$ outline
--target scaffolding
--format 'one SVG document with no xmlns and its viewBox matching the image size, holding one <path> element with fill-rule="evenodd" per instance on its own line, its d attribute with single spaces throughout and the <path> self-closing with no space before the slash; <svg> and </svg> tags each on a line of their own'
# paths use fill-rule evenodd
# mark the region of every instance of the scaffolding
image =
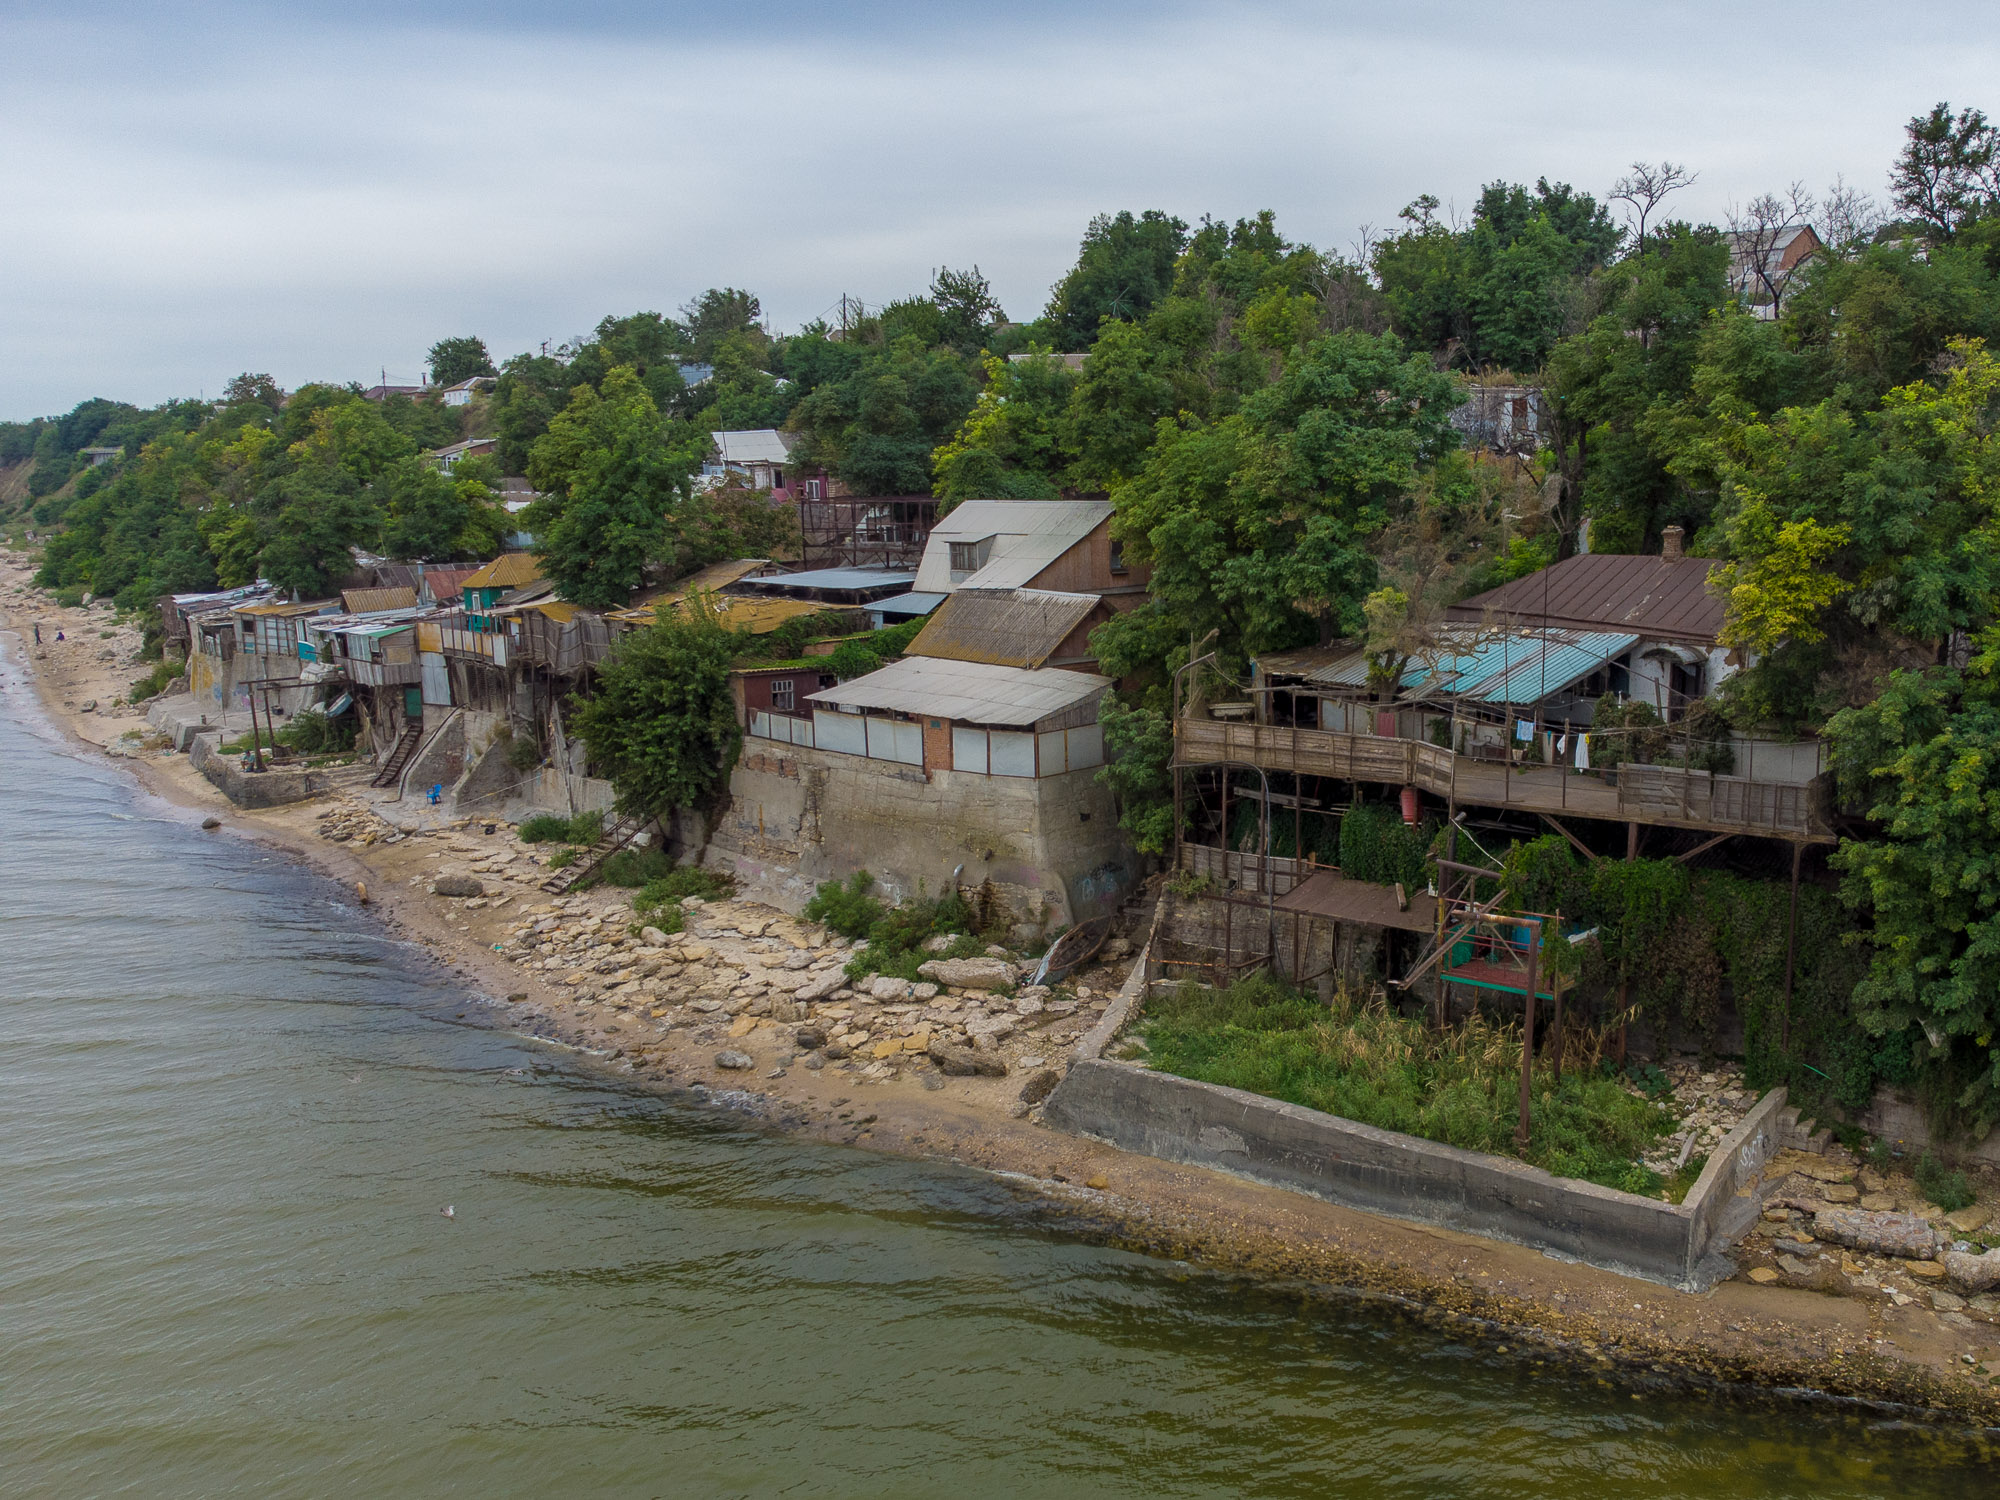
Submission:
<svg viewBox="0 0 2000 1500">
<path fill-rule="evenodd" d="M 802 540 L 803 570 L 837 567 L 915 568 L 920 559 L 938 513 L 938 500 L 929 496 L 807 498 L 798 503 Z"/>
</svg>

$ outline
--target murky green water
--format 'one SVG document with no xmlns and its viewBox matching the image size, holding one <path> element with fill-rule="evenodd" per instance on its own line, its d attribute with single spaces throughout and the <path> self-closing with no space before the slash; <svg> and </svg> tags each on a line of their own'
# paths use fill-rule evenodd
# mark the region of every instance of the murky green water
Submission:
<svg viewBox="0 0 2000 1500">
<path fill-rule="evenodd" d="M 70 758 L 30 725 L 18 675 L 0 671 L 0 1494 L 32 1496 L 629 1495 L 1971 1496 L 1993 1481 L 1972 1441 L 1822 1408 L 1639 1391 L 1465 1347 L 1368 1301 L 1247 1285 L 1079 1242 L 1002 1183 L 760 1133 L 717 1111 L 648 1100 L 582 1074 L 540 1047 L 458 1021 L 464 998 L 416 956 L 385 940 L 316 878 L 137 797 L 114 772 Z"/>
</svg>

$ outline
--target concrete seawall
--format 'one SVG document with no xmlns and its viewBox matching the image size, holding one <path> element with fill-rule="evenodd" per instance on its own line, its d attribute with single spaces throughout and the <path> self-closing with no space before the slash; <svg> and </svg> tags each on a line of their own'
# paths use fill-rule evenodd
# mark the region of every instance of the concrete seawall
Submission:
<svg viewBox="0 0 2000 1500">
<path fill-rule="evenodd" d="M 1238 1090 L 1100 1058 L 1079 1059 L 1045 1105 L 1045 1119 L 1057 1128 L 1164 1159 L 1210 1167 L 1365 1210 L 1504 1240 L 1687 1290 L 1703 1290 L 1729 1271 L 1721 1252 L 1755 1220 L 1757 1180 L 1776 1143 L 1775 1120 L 1786 1099 L 1782 1088 L 1767 1095 L 1718 1147 L 1684 1204 L 1675 1205 L 1547 1173 L 1518 1161 L 1433 1143 Z"/>
</svg>

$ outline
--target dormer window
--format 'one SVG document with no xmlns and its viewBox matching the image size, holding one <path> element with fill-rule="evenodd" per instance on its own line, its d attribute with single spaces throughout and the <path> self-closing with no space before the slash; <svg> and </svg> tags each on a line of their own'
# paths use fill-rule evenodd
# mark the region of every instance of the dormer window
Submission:
<svg viewBox="0 0 2000 1500">
<path fill-rule="evenodd" d="M 951 581 L 955 584 L 983 568 L 990 559 L 993 539 L 988 537 L 972 541 L 949 543 Z"/>
<path fill-rule="evenodd" d="M 1114 575 L 1125 574 L 1128 570 L 1124 554 L 1124 545 L 1121 539 L 1109 538 L 1109 572 Z"/>
</svg>

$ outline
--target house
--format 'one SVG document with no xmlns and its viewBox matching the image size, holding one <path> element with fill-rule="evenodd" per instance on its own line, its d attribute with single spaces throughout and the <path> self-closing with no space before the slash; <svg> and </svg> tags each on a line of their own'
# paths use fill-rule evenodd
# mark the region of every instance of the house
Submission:
<svg viewBox="0 0 2000 1500">
<path fill-rule="evenodd" d="M 1468 399 L 1451 413 L 1450 422 L 1462 435 L 1467 448 L 1483 448 L 1502 453 L 1531 453 L 1547 444 L 1548 421 L 1546 404 L 1541 388 L 1510 384 L 1490 384 L 1470 379 L 1462 387 Z"/>
<path fill-rule="evenodd" d="M 91 467 L 96 468 L 115 461 L 120 457 L 123 451 L 123 447 L 92 446 L 79 450 L 82 456 L 88 459 Z"/>
<path fill-rule="evenodd" d="M 811 601 L 826 606 L 860 607 L 911 591 L 914 575 L 898 570 L 870 568 L 828 568 L 788 574 L 766 573 L 745 576 L 725 588 L 727 594 Z"/>
<path fill-rule="evenodd" d="M 487 628 L 486 622 L 487 613 L 511 592 L 542 582 L 542 575 L 539 561 L 529 552 L 509 552 L 475 570 L 460 583 L 462 602 L 469 628 L 476 633 Z"/>
<path fill-rule="evenodd" d="M 1034 589 L 1098 595 L 1115 611 L 1143 603 L 1150 568 L 1125 562 L 1122 544 L 1109 535 L 1113 508 L 1109 501 L 977 500 L 963 502 L 932 526 L 913 586 L 919 592 L 951 593 L 960 589 Z"/>
<path fill-rule="evenodd" d="M 413 587 L 402 586 L 343 590 L 340 602 L 344 611 L 351 615 L 379 614 L 386 611 L 414 609 L 419 603 L 418 591 Z"/>
<path fill-rule="evenodd" d="M 1790 224 L 1731 231 L 1725 237 L 1731 251 L 1730 284 L 1739 300 L 1760 318 L 1768 320 L 1776 317 L 1793 276 L 1824 244 L 1809 224 Z"/>
<path fill-rule="evenodd" d="M 703 476 L 717 483 L 733 476 L 755 489 L 782 492 L 789 498 L 787 479 L 789 470 L 791 441 L 783 433 L 773 429 L 710 432 L 714 454 L 703 468 Z"/>
<path fill-rule="evenodd" d="M 894 898 L 958 888 L 1026 936 L 1114 910 L 1137 875 L 1138 860 L 1117 825 L 1116 803 L 1096 776 L 1105 756 L 1097 709 L 1111 682 L 1094 673 L 911 654 L 856 679 L 829 684 L 815 663 L 776 664 L 738 675 L 738 698 L 747 738 L 731 780 L 731 799 L 711 843 L 710 858 L 751 886 L 796 907 L 818 882 L 866 869 Z"/>
<path fill-rule="evenodd" d="M 392 384 L 385 381 L 364 390 L 361 394 L 364 399 L 381 403 L 393 396 L 403 396 L 413 398 L 425 394 L 430 387 L 424 385 Z"/>
<path fill-rule="evenodd" d="M 490 455 L 497 448 L 497 437 L 479 437 L 465 440 L 427 453 L 425 458 L 443 472 L 450 473 L 459 460 L 466 458 Z"/>
<path fill-rule="evenodd" d="M 418 565 L 416 585 L 420 603 L 430 606 L 448 606 L 462 603 L 464 581 L 479 571 L 477 566 L 454 567 L 448 566 Z"/>
<path fill-rule="evenodd" d="M 1012 353 L 1008 357 L 1009 363 L 1023 363 L 1036 358 L 1052 359 L 1071 371 L 1082 371 L 1089 359 L 1089 352 L 1056 353 L 1052 354 L 1044 352 L 1028 351 Z"/>
<path fill-rule="evenodd" d="M 480 374 L 443 388 L 440 399 L 446 407 L 461 407 L 469 404 L 476 392 L 492 388 L 496 377 Z"/>
</svg>

